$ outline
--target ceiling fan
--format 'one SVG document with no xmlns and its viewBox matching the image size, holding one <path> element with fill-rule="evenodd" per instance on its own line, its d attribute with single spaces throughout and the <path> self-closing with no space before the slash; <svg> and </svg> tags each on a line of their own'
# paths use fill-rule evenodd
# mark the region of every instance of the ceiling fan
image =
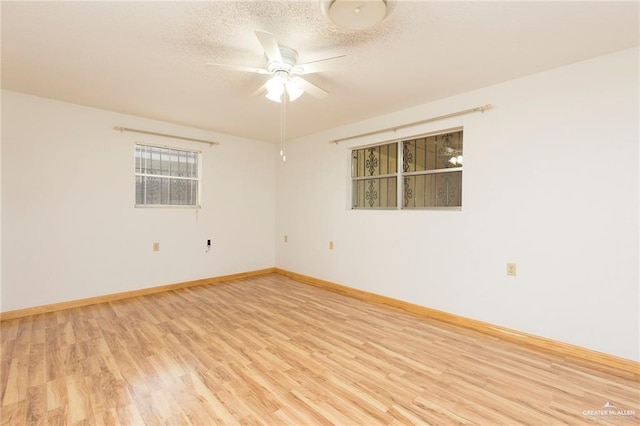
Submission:
<svg viewBox="0 0 640 426">
<path fill-rule="evenodd" d="M 331 68 L 327 65 L 330 61 L 344 57 L 344 55 L 323 59 L 303 64 L 297 64 L 298 54 L 294 49 L 278 44 L 274 35 L 268 32 L 256 31 L 255 33 L 263 49 L 267 62 L 266 68 L 257 68 L 248 66 L 213 63 L 207 64 L 215 67 L 237 71 L 256 73 L 272 76 L 268 81 L 254 92 L 253 96 L 267 92 L 266 98 L 276 102 L 282 102 L 285 91 L 289 101 L 293 101 L 306 92 L 319 99 L 325 98 L 329 93 L 323 89 L 307 81 L 300 76 L 324 71 Z"/>
</svg>

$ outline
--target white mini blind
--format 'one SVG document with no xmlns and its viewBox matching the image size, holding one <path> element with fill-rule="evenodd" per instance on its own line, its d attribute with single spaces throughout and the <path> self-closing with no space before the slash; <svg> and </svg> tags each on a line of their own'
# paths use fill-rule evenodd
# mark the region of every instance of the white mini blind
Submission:
<svg viewBox="0 0 640 426">
<path fill-rule="evenodd" d="M 200 175 L 200 153 L 196 151 L 184 150 L 146 145 L 136 144 L 135 149 L 135 164 L 136 206 L 186 206 L 197 207 L 199 203 Z"/>
</svg>

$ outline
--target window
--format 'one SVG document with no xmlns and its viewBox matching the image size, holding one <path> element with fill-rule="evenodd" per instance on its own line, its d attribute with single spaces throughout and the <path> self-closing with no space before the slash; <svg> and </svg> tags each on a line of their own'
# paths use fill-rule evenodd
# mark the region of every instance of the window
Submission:
<svg viewBox="0 0 640 426">
<path fill-rule="evenodd" d="M 397 172 L 398 168 L 397 143 L 387 144 L 352 150 L 352 208 L 397 208 Z"/>
<path fill-rule="evenodd" d="M 135 149 L 135 160 L 136 206 L 182 206 L 199 207 L 199 198 L 200 154 L 196 151 L 182 150 L 170 148 L 136 144 Z"/>
<path fill-rule="evenodd" d="M 403 208 L 438 207 L 461 207 L 462 171 L 463 158 L 462 153 L 462 131 L 443 134 L 403 141 Z"/>
<path fill-rule="evenodd" d="M 403 209 L 424 208 L 461 207 L 462 201 L 463 131 L 450 132 L 417 137 L 413 139 L 351 150 L 352 209 L 397 209 L 399 204 Z"/>
</svg>

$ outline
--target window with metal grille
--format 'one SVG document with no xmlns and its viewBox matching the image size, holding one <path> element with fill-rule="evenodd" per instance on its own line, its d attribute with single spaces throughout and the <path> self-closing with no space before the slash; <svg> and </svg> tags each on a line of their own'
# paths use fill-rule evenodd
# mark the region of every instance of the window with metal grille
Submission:
<svg viewBox="0 0 640 426">
<path fill-rule="evenodd" d="M 352 159 L 351 163 L 352 175 L 352 208 L 361 208 L 380 209 L 397 208 L 398 156 L 398 142 L 352 150 Z"/>
<path fill-rule="evenodd" d="M 199 151 L 183 150 L 165 147 L 136 144 L 135 149 L 135 199 L 136 206 L 176 206 L 199 207 L 200 171 L 201 164 Z"/>
<path fill-rule="evenodd" d="M 403 209 L 461 207 L 462 203 L 463 135 L 462 130 L 419 136 L 411 139 L 378 145 L 354 149 L 351 153 L 352 209 Z"/>
</svg>

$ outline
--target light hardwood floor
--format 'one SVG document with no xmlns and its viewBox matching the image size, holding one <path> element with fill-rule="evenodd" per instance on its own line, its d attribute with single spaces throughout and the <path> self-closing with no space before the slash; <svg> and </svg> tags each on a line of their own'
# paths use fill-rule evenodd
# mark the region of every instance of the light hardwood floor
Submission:
<svg viewBox="0 0 640 426">
<path fill-rule="evenodd" d="M 212 286 L 201 286 L 1 322 L 1 424 L 141 424 L 267 424 L 322 425 L 427 424 L 544 425 L 567 424 L 637 424 L 640 420 L 640 385 L 632 376 L 605 371 L 585 362 L 567 360 L 472 331 L 334 293 L 273 274 Z M 603 410 L 635 410 L 635 416 L 585 415 L 585 410 L 600 410 L 607 401 L 616 407 Z"/>
</svg>

